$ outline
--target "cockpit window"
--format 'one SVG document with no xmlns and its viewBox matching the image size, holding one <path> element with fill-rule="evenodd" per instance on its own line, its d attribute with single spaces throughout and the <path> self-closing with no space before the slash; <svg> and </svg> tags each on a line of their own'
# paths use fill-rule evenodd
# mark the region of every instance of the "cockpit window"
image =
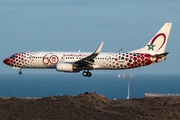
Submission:
<svg viewBox="0 0 180 120">
<path fill-rule="evenodd" d="M 11 57 L 10 55 L 10 58 L 14 58 L 15 56 L 16 55 L 12 55 Z"/>
</svg>

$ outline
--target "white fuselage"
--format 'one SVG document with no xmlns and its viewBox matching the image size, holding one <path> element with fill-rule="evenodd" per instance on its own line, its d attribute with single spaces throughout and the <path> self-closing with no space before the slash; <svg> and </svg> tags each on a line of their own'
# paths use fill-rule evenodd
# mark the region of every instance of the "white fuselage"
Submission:
<svg viewBox="0 0 180 120">
<path fill-rule="evenodd" d="M 15 68 L 32 68 L 57 69 L 56 66 L 60 63 L 67 63 L 72 65 L 75 62 L 84 58 L 92 54 L 89 52 L 20 52 L 22 53 L 17 53 L 8 58 L 8 65 L 9 65 Z M 92 62 L 92 67 L 88 68 L 89 70 L 92 69 L 100 69 L 105 70 L 114 69 L 112 70 L 127 69 L 132 68 L 139 67 L 152 64 L 161 61 L 165 59 L 163 58 L 153 58 L 150 54 L 136 53 L 123 53 L 117 52 L 119 53 L 101 53 L 97 56 L 94 59 L 93 64 Z M 78 66 L 78 71 L 86 69 L 80 66 L 79 68 Z M 74 72 L 72 71 L 66 71 L 66 70 L 63 72 Z M 73 69 L 76 69 L 76 66 L 74 66 Z"/>
</svg>

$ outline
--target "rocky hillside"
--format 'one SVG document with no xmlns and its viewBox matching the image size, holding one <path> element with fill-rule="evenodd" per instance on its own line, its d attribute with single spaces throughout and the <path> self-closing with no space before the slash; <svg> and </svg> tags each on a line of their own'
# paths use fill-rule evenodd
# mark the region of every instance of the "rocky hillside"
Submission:
<svg viewBox="0 0 180 120">
<path fill-rule="evenodd" d="M 47 97 L 39 99 L 11 98 L 0 98 L 0 119 L 3 120 L 49 120 L 53 119 L 62 120 L 126 120 L 124 119 L 133 120 L 139 120 L 143 119 L 153 120 L 176 119 L 180 119 L 180 97 L 164 97 L 146 98 L 142 98 L 126 100 L 110 100 L 103 96 L 93 92 L 91 93 L 85 93 L 74 97 L 70 96 L 59 96 Z"/>
</svg>

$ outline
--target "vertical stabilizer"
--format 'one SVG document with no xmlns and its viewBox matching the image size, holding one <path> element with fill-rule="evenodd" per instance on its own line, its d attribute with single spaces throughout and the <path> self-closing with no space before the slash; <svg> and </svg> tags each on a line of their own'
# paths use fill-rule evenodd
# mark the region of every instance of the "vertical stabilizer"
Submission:
<svg viewBox="0 0 180 120">
<path fill-rule="evenodd" d="M 172 24 L 173 23 L 165 23 L 162 27 L 153 37 L 143 48 L 136 50 L 130 52 L 146 53 L 155 54 L 159 54 L 164 53 L 168 39 Z"/>
</svg>

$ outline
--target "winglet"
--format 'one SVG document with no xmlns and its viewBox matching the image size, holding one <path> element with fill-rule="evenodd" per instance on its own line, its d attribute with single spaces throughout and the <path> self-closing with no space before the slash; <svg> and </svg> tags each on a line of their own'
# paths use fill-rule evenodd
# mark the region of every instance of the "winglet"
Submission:
<svg viewBox="0 0 180 120">
<path fill-rule="evenodd" d="M 104 42 L 101 42 L 101 43 L 98 47 L 94 53 L 95 54 L 99 54 L 101 52 Z"/>
<path fill-rule="evenodd" d="M 118 51 L 121 53 L 123 52 L 123 47 Z"/>
<path fill-rule="evenodd" d="M 98 47 L 95 52 L 88 56 L 75 62 L 74 61 L 74 66 L 76 63 L 76 65 L 84 63 L 82 64 L 86 64 L 85 63 L 89 65 L 90 63 L 91 65 L 94 64 L 94 60 L 93 59 L 100 53 L 103 46 L 103 43 L 105 42 L 101 42 L 101 43 Z"/>
</svg>

